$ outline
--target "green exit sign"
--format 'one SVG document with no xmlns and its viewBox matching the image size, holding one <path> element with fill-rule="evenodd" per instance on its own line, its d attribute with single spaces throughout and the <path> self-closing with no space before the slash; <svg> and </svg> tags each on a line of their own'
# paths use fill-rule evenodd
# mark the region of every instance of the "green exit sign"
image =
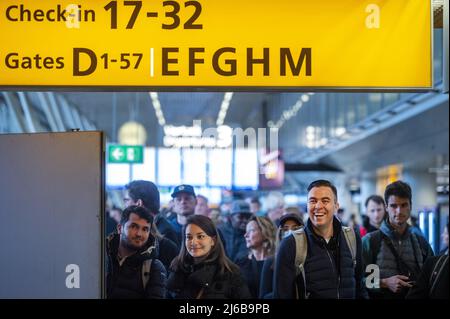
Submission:
<svg viewBox="0 0 450 319">
<path fill-rule="evenodd" d="M 116 145 L 109 145 L 108 150 L 108 163 L 143 163 L 143 146 L 138 146 Z"/>
</svg>

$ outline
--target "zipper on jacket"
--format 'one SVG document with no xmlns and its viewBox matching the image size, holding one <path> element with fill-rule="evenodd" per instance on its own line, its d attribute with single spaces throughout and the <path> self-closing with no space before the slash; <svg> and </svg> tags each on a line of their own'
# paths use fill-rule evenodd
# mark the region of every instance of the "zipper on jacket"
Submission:
<svg viewBox="0 0 450 319">
<path fill-rule="evenodd" d="M 334 273 L 336 274 L 336 271 L 331 257 L 329 252 L 327 248 L 325 248 L 326 251 L 328 256 Z M 337 288 L 337 299 L 340 299 L 339 293 L 340 277 L 341 276 L 337 275 L 337 279 L 338 283 Z"/>
<path fill-rule="evenodd" d="M 338 279 L 337 294 L 339 300 L 340 298 L 339 290 L 340 284 L 340 277 L 338 274 Z"/>
</svg>

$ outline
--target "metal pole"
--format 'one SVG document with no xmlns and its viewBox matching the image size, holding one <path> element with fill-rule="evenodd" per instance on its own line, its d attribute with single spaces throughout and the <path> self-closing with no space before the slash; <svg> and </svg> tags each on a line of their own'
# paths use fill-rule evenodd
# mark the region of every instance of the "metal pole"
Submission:
<svg viewBox="0 0 450 319">
<path fill-rule="evenodd" d="M 448 94 L 449 90 L 449 69 L 448 71 L 449 65 L 449 0 L 444 0 L 443 7 L 443 92 Z"/>
<path fill-rule="evenodd" d="M 117 136 L 117 93 L 113 93 L 112 100 L 113 98 L 112 109 L 112 139 L 111 137 L 112 142 L 118 143 Z"/>
</svg>

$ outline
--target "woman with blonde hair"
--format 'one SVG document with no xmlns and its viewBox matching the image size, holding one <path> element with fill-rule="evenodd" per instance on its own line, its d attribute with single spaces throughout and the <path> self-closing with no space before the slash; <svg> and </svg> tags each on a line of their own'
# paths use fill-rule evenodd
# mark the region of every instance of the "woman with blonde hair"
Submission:
<svg viewBox="0 0 450 319">
<path fill-rule="evenodd" d="M 237 259 L 236 263 L 240 268 L 243 275 L 247 282 L 252 298 L 259 298 L 259 287 L 261 279 L 261 273 L 264 261 L 275 254 L 275 238 L 276 228 L 272 221 L 267 217 L 252 216 L 249 221 L 246 227 L 246 232 L 244 236 L 246 241 L 246 245 L 249 250 L 248 255 Z"/>
</svg>

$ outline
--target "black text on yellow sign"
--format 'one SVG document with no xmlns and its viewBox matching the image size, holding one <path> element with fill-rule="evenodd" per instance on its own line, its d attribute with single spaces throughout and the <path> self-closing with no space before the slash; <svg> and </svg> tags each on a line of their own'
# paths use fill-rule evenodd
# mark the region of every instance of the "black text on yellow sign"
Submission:
<svg viewBox="0 0 450 319">
<path fill-rule="evenodd" d="M 425 89 L 432 87 L 431 56 L 431 1 L 415 0 L 324 0 L 317 4 L 307 0 L 269 0 L 247 1 L 232 0 L 146 1 L 87 0 L 69 1 L 60 0 L 22 1 L 5 0 L 0 3 L 0 40 L 3 44 L 0 53 L 0 85 L 13 87 L 32 86 L 121 87 L 193 87 L 214 88 L 227 87 L 334 89 Z"/>
</svg>

